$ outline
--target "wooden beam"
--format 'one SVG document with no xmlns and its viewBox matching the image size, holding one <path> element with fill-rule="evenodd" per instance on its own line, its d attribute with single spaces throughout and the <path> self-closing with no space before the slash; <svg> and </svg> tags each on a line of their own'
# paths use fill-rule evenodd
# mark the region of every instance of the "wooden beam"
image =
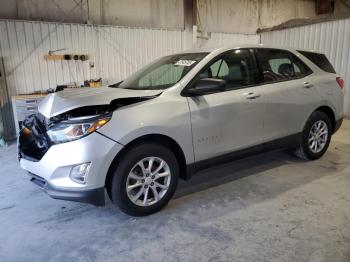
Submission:
<svg viewBox="0 0 350 262">
<path fill-rule="evenodd" d="M 45 55 L 44 58 L 47 62 L 48 61 L 63 60 L 64 59 L 64 55 Z"/>
</svg>

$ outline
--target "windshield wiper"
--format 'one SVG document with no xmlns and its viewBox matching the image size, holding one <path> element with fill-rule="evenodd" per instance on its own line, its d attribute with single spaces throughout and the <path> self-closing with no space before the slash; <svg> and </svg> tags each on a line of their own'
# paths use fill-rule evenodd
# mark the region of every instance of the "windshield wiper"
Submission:
<svg viewBox="0 0 350 262">
<path fill-rule="evenodd" d="M 110 87 L 115 88 L 119 87 L 119 85 L 124 81 L 119 81 L 121 82 L 118 82 L 114 84 L 107 86 Z"/>
</svg>

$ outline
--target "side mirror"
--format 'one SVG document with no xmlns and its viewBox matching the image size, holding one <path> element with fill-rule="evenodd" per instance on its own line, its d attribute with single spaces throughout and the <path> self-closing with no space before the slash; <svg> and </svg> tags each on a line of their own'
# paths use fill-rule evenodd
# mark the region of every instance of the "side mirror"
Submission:
<svg viewBox="0 0 350 262">
<path fill-rule="evenodd" d="M 221 79 L 208 78 L 204 78 L 197 81 L 194 87 L 187 90 L 187 94 L 191 96 L 198 96 L 217 92 L 224 91 L 226 83 L 226 81 Z"/>
</svg>

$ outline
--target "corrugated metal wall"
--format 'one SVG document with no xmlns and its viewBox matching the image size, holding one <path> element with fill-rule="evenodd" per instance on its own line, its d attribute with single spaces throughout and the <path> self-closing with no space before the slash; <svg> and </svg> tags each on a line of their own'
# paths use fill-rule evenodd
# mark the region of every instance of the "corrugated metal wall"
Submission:
<svg viewBox="0 0 350 262">
<path fill-rule="evenodd" d="M 184 50 L 186 46 L 185 32 L 181 30 L 151 29 L 108 26 L 98 26 L 74 24 L 64 24 L 40 22 L 5 20 L 0 20 L 0 56 L 4 57 L 5 69 L 9 75 L 7 79 L 10 95 L 21 94 L 27 94 L 37 91 L 44 91 L 50 88 L 55 89 L 57 85 L 66 84 L 70 82 L 76 82 L 80 84 L 85 80 L 90 79 L 102 78 L 106 83 L 118 82 L 142 66 L 158 57 Z M 225 44 L 258 43 L 258 35 L 212 33 L 209 40 L 199 39 L 200 45 L 213 46 Z M 44 56 L 50 50 L 56 50 L 66 48 L 61 54 L 68 53 L 87 54 L 91 57 L 89 61 L 45 61 Z M 94 67 L 90 69 L 89 62 L 94 62 Z"/>
<path fill-rule="evenodd" d="M 97 26 L 73 24 L 61 24 L 37 22 L 11 21 L 0 21 L 0 56 L 4 57 L 6 71 L 9 75 L 8 80 L 10 95 L 31 93 L 35 91 L 44 91 L 50 88 L 54 88 L 58 85 L 73 82 L 81 83 L 88 79 L 102 77 L 106 82 L 111 83 L 122 79 L 146 63 L 160 56 L 183 50 L 183 31 L 105 26 Z M 44 56 L 50 50 L 55 50 L 65 48 L 61 53 L 89 54 L 91 61 L 45 61 Z M 94 67 L 90 69 L 89 62 L 94 62 Z M 11 73 L 15 67 L 17 69 Z"/>
<path fill-rule="evenodd" d="M 261 42 L 264 44 L 268 44 L 313 50 L 319 51 L 325 53 L 334 66 L 336 70 L 345 80 L 345 114 L 350 117 L 350 35 L 350 19 L 341 20 L 321 23 L 276 31 L 266 32 L 261 34 Z"/>
</svg>

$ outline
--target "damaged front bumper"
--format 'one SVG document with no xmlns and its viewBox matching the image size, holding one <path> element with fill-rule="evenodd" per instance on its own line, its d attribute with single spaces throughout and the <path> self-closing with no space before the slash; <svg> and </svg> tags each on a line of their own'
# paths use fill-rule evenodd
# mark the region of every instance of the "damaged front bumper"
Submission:
<svg viewBox="0 0 350 262">
<path fill-rule="evenodd" d="M 154 98 L 160 94 L 162 90 L 132 90 L 106 87 L 97 89 L 68 90 L 48 95 L 39 105 L 38 109 L 39 113 L 28 117 L 23 123 L 24 128 L 20 132 L 18 140 L 18 158 L 22 169 L 26 170 L 30 173 L 32 182 L 36 183 L 53 198 L 83 202 L 99 205 L 104 204 L 104 192 L 106 177 L 113 160 L 124 146 L 102 134 L 103 130 L 109 121 L 112 114 L 118 108 Z"/>
<path fill-rule="evenodd" d="M 77 202 L 82 202 L 92 204 L 96 206 L 101 206 L 105 205 L 104 187 L 94 189 L 78 190 L 72 190 L 62 189 L 56 188 L 48 183 L 47 181 L 40 177 L 29 172 L 31 178 L 30 180 L 40 188 L 46 192 L 49 196 L 55 199 L 65 200 Z"/>
<path fill-rule="evenodd" d="M 53 198 L 67 200 L 90 203 L 96 205 L 104 205 L 104 193 L 105 181 L 108 169 L 114 158 L 122 148 L 123 146 L 97 132 L 95 132 L 87 136 L 78 140 L 51 146 L 39 161 L 34 161 L 27 158 L 20 158 L 20 166 L 30 173 L 32 182 L 39 186 Z M 72 180 L 70 176 L 71 171 L 74 166 L 87 162 L 91 163 L 86 179 L 85 185 L 78 183 Z"/>
</svg>

